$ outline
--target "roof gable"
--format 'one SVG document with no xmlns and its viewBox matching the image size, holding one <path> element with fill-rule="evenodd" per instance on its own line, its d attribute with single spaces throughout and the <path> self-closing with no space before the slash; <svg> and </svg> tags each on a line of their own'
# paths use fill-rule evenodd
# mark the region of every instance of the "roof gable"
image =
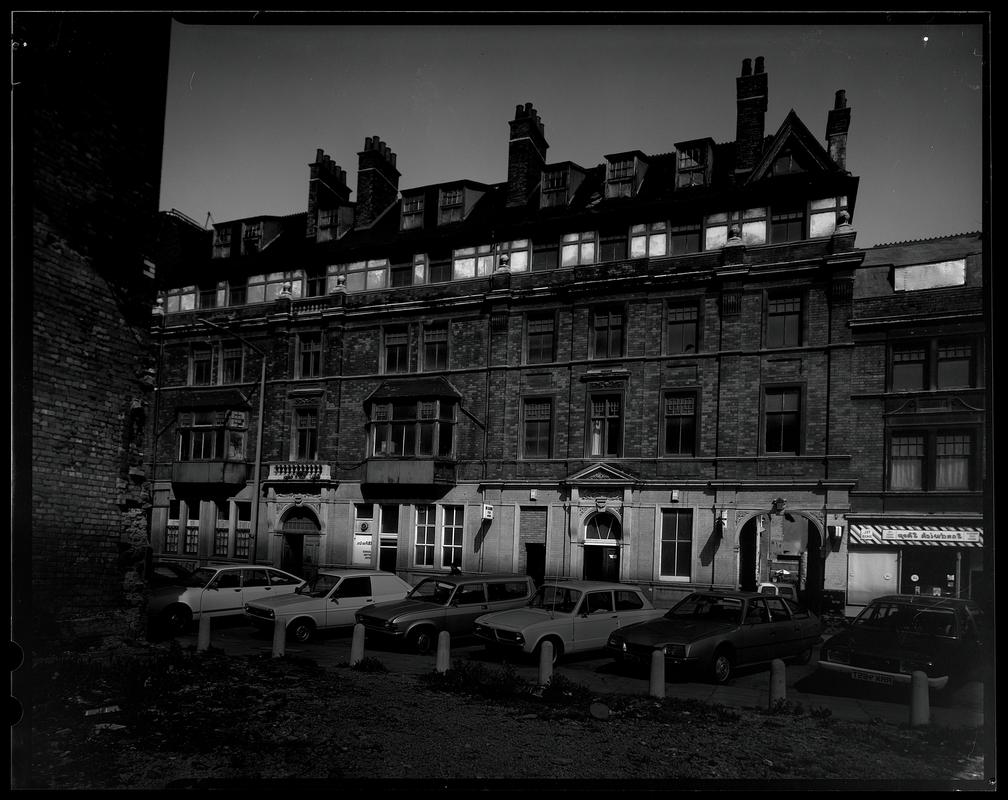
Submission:
<svg viewBox="0 0 1008 800">
<path fill-rule="evenodd" d="M 746 184 L 758 181 L 771 175 L 774 161 L 789 149 L 808 171 L 835 172 L 839 169 L 832 160 L 824 147 L 812 134 L 792 108 L 786 117 L 771 142 L 747 179 Z"/>
</svg>

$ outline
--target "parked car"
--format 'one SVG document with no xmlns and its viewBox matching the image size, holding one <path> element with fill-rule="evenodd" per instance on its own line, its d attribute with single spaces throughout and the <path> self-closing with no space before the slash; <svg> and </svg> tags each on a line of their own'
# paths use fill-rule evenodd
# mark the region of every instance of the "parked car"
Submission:
<svg viewBox="0 0 1008 800">
<path fill-rule="evenodd" d="M 525 606 L 535 589 L 532 577 L 513 575 L 445 575 L 422 579 L 402 600 L 377 604 L 365 607 L 356 614 L 356 621 L 364 625 L 366 633 L 409 643 L 418 653 L 426 653 L 435 648 L 439 633 L 446 629 L 453 637 L 472 635 L 475 618 L 490 612 Z"/>
<path fill-rule="evenodd" d="M 408 583 L 392 573 L 373 570 L 349 569 L 323 569 L 293 593 L 253 601 L 245 603 L 245 616 L 257 628 L 272 630 L 278 617 L 284 619 L 287 635 L 294 640 L 302 643 L 310 640 L 316 631 L 355 625 L 355 613 L 366 605 L 403 599 L 412 587 Z"/>
<path fill-rule="evenodd" d="M 797 589 L 793 584 L 764 582 L 758 585 L 757 590 L 760 594 L 783 596 L 797 603 L 798 601 Z"/>
<path fill-rule="evenodd" d="M 665 612 L 656 608 L 637 586 L 597 581 L 545 581 L 525 607 L 485 614 L 476 619 L 474 629 L 475 636 L 493 649 L 539 655 L 543 643 L 549 641 L 553 646 L 553 664 L 565 654 L 605 648 L 610 633 L 621 626 L 656 618 Z"/>
<path fill-rule="evenodd" d="M 829 672 L 845 674 L 853 681 L 891 686 L 910 683 L 913 671 L 922 671 L 927 675 L 929 687 L 942 690 L 951 680 L 975 677 L 986 655 L 986 644 L 989 640 L 988 624 L 980 605 L 971 600 L 917 595 L 887 595 L 873 599 L 852 621 L 844 622 L 844 629 L 827 640 L 821 648 L 818 669 Z"/>
<path fill-rule="evenodd" d="M 164 586 L 179 585 L 185 585 L 192 574 L 191 570 L 177 563 L 168 561 L 162 561 L 153 563 L 147 579 L 148 586 L 153 589 Z"/>
<path fill-rule="evenodd" d="M 148 604 L 148 616 L 172 632 L 182 632 L 203 615 L 214 617 L 244 613 L 245 603 L 277 595 L 291 594 L 306 582 L 301 578 L 268 565 L 209 565 L 195 569 L 185 584 L 178 586 L 166 586 L 152 591 Z"/>
<path fill-rule="evenodd" d="M 776 659 L 789 659 L 797 663 L 808 663 L 813 647 L 820 642 L 822 622 L 808 610 L 787 598 L 751 592 L 710 590 L 691 593 L 657 619 L 619 628 L 610 635 L 606 646 L 617 659 L 649 663 L 654 649 L 662 649 L 667 667 L 704 669 L 715 683 L 723 684 L 728 681 L 736 667 L 767 662 Z"/>
</svg>

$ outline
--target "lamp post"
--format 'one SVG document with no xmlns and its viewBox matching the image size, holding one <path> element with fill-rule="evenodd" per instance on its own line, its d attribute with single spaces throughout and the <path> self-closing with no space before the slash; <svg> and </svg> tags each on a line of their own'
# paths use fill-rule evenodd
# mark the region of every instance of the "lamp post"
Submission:
<svg viewBox="0 0 1008 800">
<path fill-rule="evenodd" d="M 203 318 L 198 318 L 199 322 L 219 330 L 238 339 L 261 356 L 261 372 L 260 376 L 255 461 L 253 480 L 253 496 L 249 552 L 249 563 L 255 563 L 256 554 L 260 498 L 260 482 L 262 447 L 263 419 L 266 370 L 266 354 L 264 350 L 250 342 L 244 337 L 226 327 Z"/>
</svg>

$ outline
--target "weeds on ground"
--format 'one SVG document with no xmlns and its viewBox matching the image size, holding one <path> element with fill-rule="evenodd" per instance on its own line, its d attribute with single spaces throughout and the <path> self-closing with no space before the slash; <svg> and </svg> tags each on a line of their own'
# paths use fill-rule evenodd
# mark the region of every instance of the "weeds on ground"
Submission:
<svg viewBox="0 0 1008 800">
<path fill-rule="evenodd" d="M 381 660 L 374 657 L 365 657 L 349 667 L 355 671 L 369 673 L 387 673 L 388 670 Z"/>
</svg>

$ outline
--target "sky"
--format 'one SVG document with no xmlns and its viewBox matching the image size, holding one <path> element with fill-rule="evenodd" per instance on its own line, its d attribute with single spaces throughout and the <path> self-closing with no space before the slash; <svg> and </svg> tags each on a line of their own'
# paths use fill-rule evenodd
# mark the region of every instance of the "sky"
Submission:
<svg viewBox="0 0 1008 800">
<path fill-rule="evenodd" d="M 549 163 L 570 160 L 587 168 L 602 163 L 606 154 L 635 149 L 651 154 L 672 152 L 675 142 L 710 136 L 718 143 L 735 140 L 736 79 L 744 58 L 764 57 L 768 79 L 767 134 L 775 133 L 792 108 L 821 143 L 836 90 L 844 88 L 851 113 L 846 168 L 861 178 L 853 221 L 859 247 L 981 230 L 982 226 L 982 29 L 975 18 L 933 25 L 913 17 L 903 24 L 811 24 L 819 19 L 809 14 L 795 24 L 677 24 L 674 13 L 647 24 L 574 24 L 520 25 L 494 24 L 238 25 L 172 24 L 160 207 L 179 210 L 203 225 L 251 216 L 302 213 L 307 207 L 309 165 L 319 147 L 346 170 L 348 185 L 356 191 L 357 159 L 366 137 L 377 135 L 396 153 L 401 189 L 465 178 L 489 184 L 506 180 L 509 125 L 517 105 L 532 102 L 545 127 Z"/>
</svg>

